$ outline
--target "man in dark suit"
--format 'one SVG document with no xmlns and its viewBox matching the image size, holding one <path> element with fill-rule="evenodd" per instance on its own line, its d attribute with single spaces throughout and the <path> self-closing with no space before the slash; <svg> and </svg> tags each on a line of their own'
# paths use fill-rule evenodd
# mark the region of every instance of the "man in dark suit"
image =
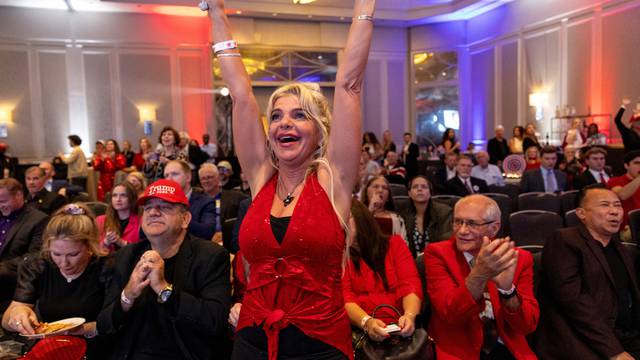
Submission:
<svg viewBox="0 0 640 360">
<path fill-rule="evenodd" d="M 189 201 L 189 210 L 192 216 L 188 229 L 190 234 L 196 237 L 208 240 L 212 240 L 216 229 L 216 208 L 214 200 L 205 194 L 193 191 L 191 186 L 192 174 L 190 167 L 186 162 L 179 160 L 174 160 L 167 163 L 164 170 L 164 177 L 179 183 Z"/>
<path fill-rule="evenodd" d="M 448 180 L 453 179 L 456 175 L 456 167 L 458 159 L 458 155 L 454 152 L 449 152 L 444 155 L 444 166 L 438 169 L 435 174 L 434 185 L 436 194 L 446 194 L 447 190 L 446 184 Z"/>
<path fill-rule="evenodd" d="M 406 179 L 410 179 L 418 174 L 418 167 L 419 147 L 416 143 L 412 142 L 412 133 L 406 132 L 403 137 L 404 143 L 401 153 L 401 158 L 407 173 Z"/>
<path fill-rule="evenodd" d="M 607 151 L 600 147 L 591 147 L 584 155 L 585 162 L 588 167 L 579 175 L 573 180 L 573 186 L 574 190 L 579 190 L 589 185 L 600 183 L 605 187 L 610 177 L 605 170 Z"/>
<path fill-rule="evenodd" d="M 112 281 L 105 295 L 105 305 L 98 317 L 98 333 L 113 336 L 118 345 L 112 349 L 110 359 L 228 359 L 227 320 L 231 303 L 229 254 L 220 246 L 209 241 L 192 237 L 187 231 L 192 214 L 188 210 L 189 203 L 179 184 L 171 180 L 163 179 L 150 185 L 137 203 L 143 208 L 141 227 L 148 241 L 144 241 L 122 248 L 117 254 Z"/>
<path fill-rule="evenodd" d="M 585 360 L 594 359 L 640 359 L 640 294 L 632 253 L 619 240 L 618 235 L 623 213 L 621 202 L 614 192 L 605 188 L 587 187 L 578 194 L 577 200 L 579 205 L 576 212 L 583 225 L 558 230 L 546 243 L 542 253 L 542 269 L 539 296 L 541 317 L 536 336 L 536 348 L 541 359 L 553 359 L 568 358 Z"/>
<path fill-rule="evenodd" d="M 504 128 L 501 124 L 495 128 L 495 137 L 488 141 L 487 150 L 489 154 L 490 159 L 490 163 L 496 165 L 500 167 L 505 157 L 510 154 L 509 147 L 507 141 L 504 137 Z"/>
<path fill-rule="evenodd" d="M 557 159 L 556 149 L 550 146 L 545 146 L 542 150 L 541 161 L 541 165 L 539 169 L 533 169 L 525 171 L 522 177 L 520 185 L 520 193 L 533 192 L 545 192 L 554 193 L 567 190 L 567 181 L 566 174 L 558 170 L 554 169 Z"/>
<path fill-rule="evenodd" d="M 80 192 L 85 191 L 82 187 L 75 185 L 70 184 L 66 179 L 66 173 L 64 178 L 60 178 L 56 172 L 55 167 L 49 162 L 44 161 L 39 163 L 38 167 L 42 169 L 45 173 L 44 188 L 51 192 L 56 193 L 63 188 L 68 188 L 73 187 L 75 192 Z M 61 166 L 67 166 L 60 159 Z"/>
<path fill-rule="evenodd" d="M 458 160 L 456 167 L 457 175 L 453 178 L 447 181 L 446 185 L 447 187 L 447 194 L 454 195 L 462 197 L 473 194 L 489 192 L 488 187 L 485 181 L 471 176 L 473 164 L 472 160 L 468 157 L 464 155 L 461 155 Z"/>
<path fill-rule="evenodd" d="M 201 165 L 198 171 L 200 182 L 204 193 L 215 201 L 216 209 L 216 231 L 214 235 L 214 241 L 220 244 L 222 243 L 222 232 L 226 220 L 236 218 L 238 213 L 240 202 L 249 196 L 237 190 L 228 190 L 221 187 L 218 168 L 214 164 L 206 163 Z M 232 235 L 229 231 L 228 236 Z"/>
<path fill-rule="evenodd" d="M 48 220 L 47 215 L 31 207 L 25 206 L 22 185 L 16 180 L 12 178 L 0 180 L 0 309 L 0 313 L 4 312 L 13 295 L 15 289 L 18 266 L 26 260 L 27 255 L 34 255 L 39 253 L 42 242 L 42 233 Z"/>
<path fill-rule="evenodd" d="M 25 175 L 25 181 L 28 192 L 25 200 L 26 204 L 35 208 L 49 215 L 50 215 L 65 204 L 66 200 L 64 196 L 48 191 L 44 186 L 46 178 L 44 170 L 39 167 L 33 166 L 26 170 Z"/>
</svg>

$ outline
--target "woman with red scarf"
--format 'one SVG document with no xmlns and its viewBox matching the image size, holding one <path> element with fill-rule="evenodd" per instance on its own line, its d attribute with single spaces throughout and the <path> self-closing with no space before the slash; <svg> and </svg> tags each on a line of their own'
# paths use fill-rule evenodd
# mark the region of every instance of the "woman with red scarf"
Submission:
<svg viewBox="0 0 640 360">
<path fill-rule="evenodd" d="M 336 79 L 333 114 L 318 86 L 296 83 L 278 88 L 268 101 L 267 114 L 269 121 L 266 137 L 260 118 L 260 111 L 235 41 L 232 40 L 223 0 L 210 0 L 208 4 L 213 26 L 214 50 L 219 62 L 223 78 L 230 88 L 233 100 L 233 130 L 235 146 L 240 163 L 250 185 L 253 200 L 240 229 L 239 240 L 246 270 L 247 284 L 239 317 L 233 359 L 293 358 L 298 359 L 353 359 L 349 320 L 344 308 L 341 283 L 343 257 L 346 245 L 344 231 L 350 212 L 352 190 L 357 182 L 360 151 L 362 82 L 372 36 L 375 0 L 355 0 L 354 16 Z"/>
</svg>

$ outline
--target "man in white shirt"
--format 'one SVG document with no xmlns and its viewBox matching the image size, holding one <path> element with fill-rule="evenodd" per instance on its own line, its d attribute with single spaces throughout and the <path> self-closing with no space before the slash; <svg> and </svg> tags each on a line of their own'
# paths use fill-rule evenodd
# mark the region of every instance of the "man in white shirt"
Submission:
<svg viewBox="0 0 640 360">
<path fill-rule="evenodd" d="M 600 147 L 593 147 L 584 154 L 585 163 L 589 167 L 573 180 L 573 187 L 575 190 L 579 190 L 589 185 L 600 183 L 604 186 L 608 182 L 610 177 L 606 172 L 605 168 L 607 152 L 606 150 Z"/>
<path fill-rule="evenodd" d="M 479 151 L 476 155 L 476 160 L 478 164 L 472 168 L 471 176 L 477 178 L 484 180 L 488 185 L 494 185 L 504 186 L 505 182 L 501 172 L 499 168 L 495 165 L 489 163 L 490 157 L 487 151 Z"/>
</svg>

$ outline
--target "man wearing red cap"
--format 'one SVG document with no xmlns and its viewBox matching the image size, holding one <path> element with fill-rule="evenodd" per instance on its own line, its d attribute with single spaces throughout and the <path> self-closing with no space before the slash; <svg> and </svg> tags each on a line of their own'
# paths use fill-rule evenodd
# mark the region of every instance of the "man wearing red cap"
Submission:
<svg viewBox="0 0 640 360">
<path fill-rule="evenodd" d="M 215 357 L 224 358 L 225 351 L 229 348 L 226 342 L 226 320 L 230 308 L 229 255 L 222 247 L 209 241 L 202 241 L 189 235 L 187 231 L 191 218 L 188 201 L 180 185 L 172 180 L 162 179 L 148 186 L 138 203 L 143 209 L 141 227 L 148 240 L 124 248 L 118 253 L 112 282 L 105 299 L 105 306 L 99 316 L 97 323 L 99 333 L 115 335 L 117 345 L 111 359 L 210 359 Z"/>
<path fill-rule="evenodd" d="M 634 150 L 640 150 L 640 113 L 634 113 L 629 121 L 631 125 L 630 129 L 622 123 L 622 117 L 626 109 L 631 103 L 630 99 L 624 98 L 621 106 L 615 118 L 615 123 L 618 130 L 621 135 L 623 141 L 625 153 Z"/>
</svg>

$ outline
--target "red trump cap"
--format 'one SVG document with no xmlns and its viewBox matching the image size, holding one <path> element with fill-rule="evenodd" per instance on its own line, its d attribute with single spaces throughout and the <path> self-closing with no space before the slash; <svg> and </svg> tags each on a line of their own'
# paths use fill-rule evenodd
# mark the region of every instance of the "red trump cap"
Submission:
<svg viewBox="0 0 640 360">
<path fill-rule="evenodd" d="M 142 197 L 137 200 L 138 205 L 144 205 L 148 199 L 157 198 L 172 203 L 183 204 L 188 207 L 189 203 L 180 185 L 174 181 L 166 179 L 162 179 L 153 183 L 146 188 Z"/>
</svg>

